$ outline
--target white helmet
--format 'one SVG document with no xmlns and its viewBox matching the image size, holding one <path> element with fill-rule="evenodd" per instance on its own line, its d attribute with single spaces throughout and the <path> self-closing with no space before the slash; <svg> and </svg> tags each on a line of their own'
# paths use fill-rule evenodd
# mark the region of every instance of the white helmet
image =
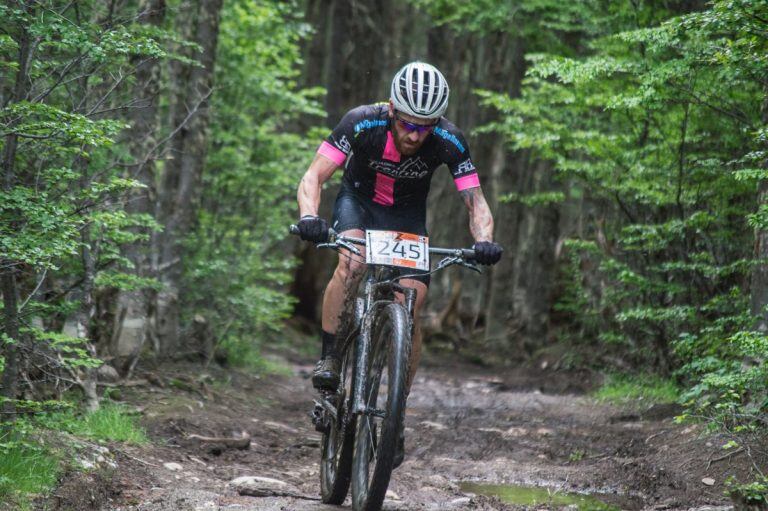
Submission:
<svg viewBox="0 0 768 511">
<path fill-rule="evenodd" d="M 391 96 L 395 109 L 402 112 L 415 117 L 428 119 L 442 116 L 447 108 L 449 93 L 449 88 L 447 82 L 441 72 L 432 65 L 417 61 L 405 65 L 394 76 L 391 87 Z"/>
</svg>

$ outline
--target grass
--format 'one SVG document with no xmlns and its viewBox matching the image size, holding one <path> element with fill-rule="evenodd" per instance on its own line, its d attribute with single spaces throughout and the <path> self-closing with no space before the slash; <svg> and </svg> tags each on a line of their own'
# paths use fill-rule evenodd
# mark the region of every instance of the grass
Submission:
<svg viewBox="0 0 768 511">
<path fill-rule="evenodd" d="M 133 444 L 145 444 L 149 441 L 145 432 L 138 424 L 137 418 L 129 413 L 125 407 L 111 403 L 106 403 L 99 410 L 77 417 L 66 415 L 60 417 L 60 428 L 75 435 L 103 441 L 118 441 Z"/>
<path fill-rule="evenodd" d="M 0 502 L 4 502 L 10 505 L 15 509 L 24 509 L 30 507 L 29 496 L 45 492 L 51 489 L 56 483 L 61 470 L 60 458 L 51 449 L 32 444 L 29 440 L 14 435 L 14 439 L 10 441 L 4 441 L 0 447 Z"/>
<path fill-rule="evenodd" d="M 74 458 L 74 448 L 65 441 L 52 442 L 64 446 L 59 450 L 40 440 L 62 431 L 84 438 L 97 441 L 117 441 L 135 444 L 148 443 L 148 438 L 135 417 L 123 406 L 106 402 L 98 411 L 79 415 L 73 410 L 42 414 L 32 419 L 21 418 L 11 426 L 11 430 L 5 433 L 0 432 L 0 502 L 7 503 L 14 509 L 27 509 L 31 507 L 31 497 L 53 489 L 68 459 Z"/>
<path fill-rule="evenodd" d="M 593 395 L 596 399 L 617 404 L 625 404 L 634 402 L 655 403 L 669 403 L 678 402 L 680 391 L 673 381 L 653 376 L 638 377 L 640 376 L 610 375 L 606 381 Z"/>
<path fill-rule="evenodd" d="M 585 450 L 580 449 L 576 449 L 570 453 L 569 456 L 569 461 L 573 462 L 577 462 L 583 460 L 586 454 Z"/>
</svg>

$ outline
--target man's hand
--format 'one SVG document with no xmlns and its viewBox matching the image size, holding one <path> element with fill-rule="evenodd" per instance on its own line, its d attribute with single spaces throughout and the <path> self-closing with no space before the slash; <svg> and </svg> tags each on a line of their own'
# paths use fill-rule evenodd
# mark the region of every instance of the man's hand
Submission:
<svg viewBox="0 0 768 511">
<path fill-rule="evenodd" d="M 503 250 L 501 246 L 498 243 L 485 241 L 477 242 L 472 246 L 475 252 L 475 261 L 483 265 L 491 265 L 495 264 L 500 260 Z"/>
<path fill-rule="evenodd" d="M 328 240 L 329 233 L 328 231 L 329 227 L 327 222 L 322 217 L 311 215 L 304 215 L 297 224 L 299 231 L 299 235 L 302 240 L 318 243 L 322 243 Z"/>
</svg>

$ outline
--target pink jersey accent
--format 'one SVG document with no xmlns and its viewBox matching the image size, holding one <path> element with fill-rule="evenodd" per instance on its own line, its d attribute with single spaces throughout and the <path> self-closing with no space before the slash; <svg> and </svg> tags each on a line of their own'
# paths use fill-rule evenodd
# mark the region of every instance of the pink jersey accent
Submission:
<svg viewBox="0 0 768 511">
<path fill-rule="evenodd" d="M 478 174 L 472 174 L 455 179 L 455 183 L 458 191 L 461 191 L 470 188 L 479 187 L 480 185 Z"/>
<path fill-rule="evenodd" d="M 377 173 L 374 191 L 373 202 L 386 206 L 392 206 L 394 203 L 394 187 L 395 179 L 382 173 Z"/>
<path fill-rule="evenodd" d="M 318 149 L 317 153 L 322 155 L 330 159 L 339 166 L 343 165 L 346 159 L 347 155 L 342 151 L 338 149 L 331 144 L 324 140 L 321 145 Z"/>
<path fill-rule="evenodd" d="M 387 131 L 387 137 L 386 144 L 381 158 L 391 161 L 396 162 L 400 162 L 401 156 L 396 147 L 394 141 L 391 131 Z"/>
</svg>

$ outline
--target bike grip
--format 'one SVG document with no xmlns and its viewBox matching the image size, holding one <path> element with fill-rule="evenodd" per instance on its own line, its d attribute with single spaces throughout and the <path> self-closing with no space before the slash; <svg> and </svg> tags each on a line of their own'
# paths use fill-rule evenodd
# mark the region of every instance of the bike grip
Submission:
<svg viewBox="0 0 768 511">
<path fill-rule="evenodd" d="M 462 255 L 465 260 L 471 260 L 475 258 L 475 250 L 473 249 L 462 249 Z"/>
<path fill-rule="evenodd" d="M 291 224 L 289 227 L 289 233 L 293 235 L 298 235 L 300 232 L 298 226 L 294 224 Z"/>
</svg>

